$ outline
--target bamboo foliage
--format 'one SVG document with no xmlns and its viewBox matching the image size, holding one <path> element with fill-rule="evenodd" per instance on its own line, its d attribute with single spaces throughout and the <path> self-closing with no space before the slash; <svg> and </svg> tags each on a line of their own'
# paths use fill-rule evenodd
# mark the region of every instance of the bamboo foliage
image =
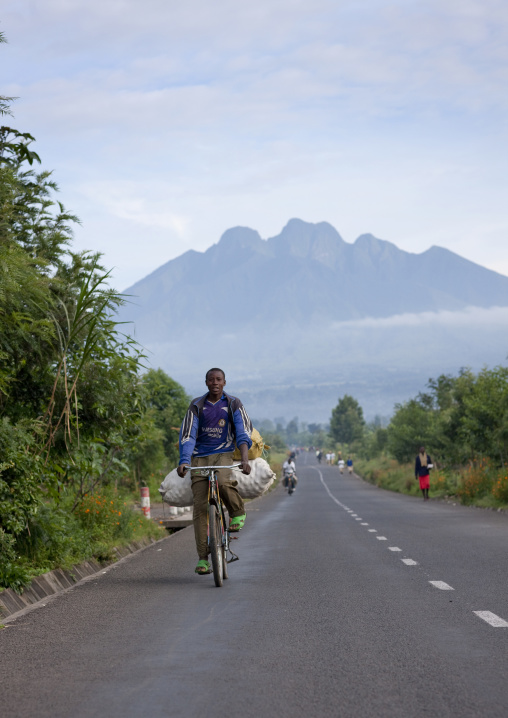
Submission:
<svg viewBox="0 0 508 718">
<path fill-rule="evenodd" d="M 58 431 L 63 428 L 64 441 L 68 450 L 73 438 L 72 426 L 75 427 L 76 438 L 79 447 L 79 402 L 77 389 L 80 375 L 85 365 L 93 359 L 94 355 L 101 354 L 103 360 L 108 358 L 108 353 L 113 353 L 117 342 L 117 324 L 112 318 L 112 310 L 123 302 L 122 296 L 106 286 L 111 272 L 100 273 L 99 257 L 95 257 L 79 288 L 74 306 L 70 310 L 63 300 L 58 301 L 63 313 L 64 321 L 60 321 L 53 313 L 52 317 L 57 331 L 60 353 L 49 402 L 44 416 L 46 439 L 45 444 L 46 462 Z M 58 403 L 58 397 L 63 391 L 63 403 Z"/>
</svg>

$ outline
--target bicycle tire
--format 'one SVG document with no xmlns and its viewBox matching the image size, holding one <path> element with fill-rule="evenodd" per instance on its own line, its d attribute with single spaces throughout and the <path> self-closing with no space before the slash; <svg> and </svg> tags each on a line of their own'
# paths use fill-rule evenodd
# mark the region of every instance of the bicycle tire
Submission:
<svg viewBox="0 0 508 718">
<path fill-rule="evenodd" d="M 228 574 L 227 555 L 227 551 L 225 546 L 223 543 L 222 547 L 223 567 L 223 579 L 226 580 L 229 578 Z M 227 523 L 226 525 L 226 519 L 224 509 L 222 505 L 221 512 L 224 529 L 226 530 Z"/>
<path fill-rule="evenodd" d="M 227 553 L 225 547 L 222 547 L 223 567 L 223 579 L 227 580 L 229 578 L 228 574 L 227 557 Z"/>
<path fill-rule="evenodd" d="M 209 536 L 211 560 L 215 585 L 220 588 L 223 584 L 223 551 L 220 519 L 218 510 L 214 504 L 209 505 Z"/>
</svg>

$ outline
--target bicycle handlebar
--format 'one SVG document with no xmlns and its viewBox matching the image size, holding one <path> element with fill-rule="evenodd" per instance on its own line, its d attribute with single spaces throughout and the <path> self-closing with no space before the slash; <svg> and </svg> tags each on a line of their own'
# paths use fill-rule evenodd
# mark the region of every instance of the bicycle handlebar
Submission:
<svg viewBox="0 0 508 718">
<path fill-rule="evenodd" d="M 222 469 L 235 468 L 241 466 L 243 462 L 238 462 L 233 464 L 224 466 L 219 465 L 211 466 L 200 466 L 192 467 L 185 464 L 186 470 L 195 471 L 215 469 Z"/>
</svg>

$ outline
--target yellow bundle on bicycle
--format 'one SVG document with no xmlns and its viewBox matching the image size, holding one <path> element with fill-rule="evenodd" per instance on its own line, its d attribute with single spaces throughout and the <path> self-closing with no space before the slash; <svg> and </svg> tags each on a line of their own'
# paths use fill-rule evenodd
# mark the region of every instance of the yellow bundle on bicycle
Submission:
<svg viewBox="0 0 508 718">
<path fill-rule="evenodd" d="M 251 435 L 252 445 L 248 452 L 248 459 L 251 460 L 261 457 L 265 446 L 264 442 L 258 430 L 254 428 Z M 241 456 L 240 449 L 236 448 L 233 454 L 233 459 L 236 461 L 241 460 Z"/>
</svg>

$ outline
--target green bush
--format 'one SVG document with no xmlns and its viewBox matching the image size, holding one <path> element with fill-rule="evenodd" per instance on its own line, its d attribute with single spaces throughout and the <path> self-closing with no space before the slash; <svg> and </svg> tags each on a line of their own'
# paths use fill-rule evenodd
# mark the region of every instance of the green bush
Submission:
<svg viewBox="0 0 508 718">
<path fill-rule="evenodd" d="M 30 580 L 30 572 L 26 562 L 16 554 L 15 541 L 13 537 L 0 528 L 0 588 L 11 588 L 16 591 L 21 592 L 24 586 L 28 584 Z"/>
<path fill-rule="evenodd" d="M 36 442 L 33 432 L 28 430 L 26 422 L 12 424 L 9 419 L 4 417 L 0 421 L 0 455 L 2 459 L 0 466 L 0 527 L 9 534 L 15 536 L 26 527 L 28 519 L 37 512 L 40 502 L 40 494 L 39 487 L 42 477 L 42 462 L 32 450 Z"/>
<path fill-rule="evenodd" d="M 68 505 L 50 503 L 42 505 L 37 513 L 30 521 L 27 529 L 18 537 L 17 548 L 20 554 L 26 557 L 30 564 L 32 570 L 35 574 L 58 567 L 68 567 L 89 557 L 93 551 L 91 538 L 81 526 Z"/>
</svg>

